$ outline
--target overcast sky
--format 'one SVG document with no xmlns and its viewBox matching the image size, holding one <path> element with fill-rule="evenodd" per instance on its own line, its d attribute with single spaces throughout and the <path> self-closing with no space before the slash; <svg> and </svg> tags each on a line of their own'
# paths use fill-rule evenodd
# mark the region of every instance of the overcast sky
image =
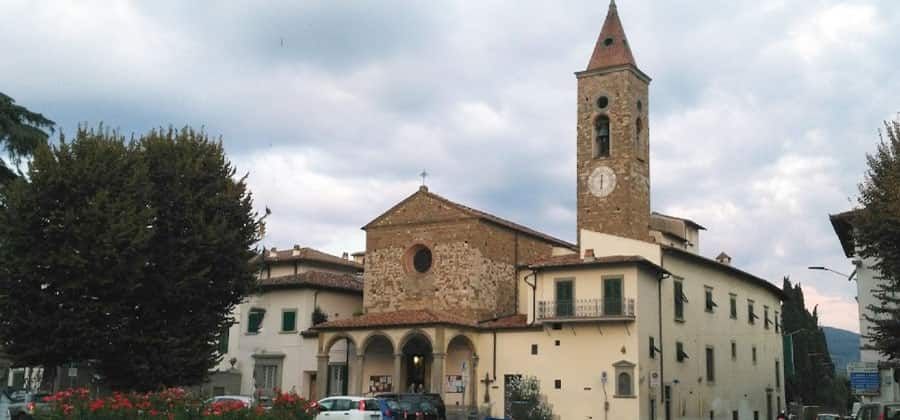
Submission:
<svg viewBox="0 0 900 420">
<path fill-rule="evenodd" d="M 0 31 L 0 91 L 56 121 L 63 132 L 72 134 L 79 123 L 108 125 L 136 134 L 157 126 L 196 126 L 222 138 L 231 159 L 249 178 L 257 207 L 272 208 L 265 245 L 283 248 L 299 243 L 337 254 L 365 249 L 361 226 L 417 189 L 424 168 L 431 191 L 574 242 L 575 238 L 575 71 L 584 70 L 607 11 L 607 1 L 329 2 L 197 2 L 193 1 L 113 2 L 44 2 L 1 0 Z M 781 285 L 783 275 L 802 283 L 809 304 L 819 304 L 821 323 L 858 331 L 854 283 L 828 273 L 806 270 L 810 264 L 851 272 L 827 216 L 853 207 L 865 167 L 865 154 L 874 150 L 881 121 L 896 116 L 900 89 L 900 10 L 894 1 L 736 0 L 723 7 L 708 1 L 619 0 L 619 12 L 639 67 L 652 77 L 650 104 L 652 206 L 655 210 L 692 219 L 710 229 L 702 234 L 701 252 L 710 258 L 725 250 L 737 265 Z"/>
</svg>

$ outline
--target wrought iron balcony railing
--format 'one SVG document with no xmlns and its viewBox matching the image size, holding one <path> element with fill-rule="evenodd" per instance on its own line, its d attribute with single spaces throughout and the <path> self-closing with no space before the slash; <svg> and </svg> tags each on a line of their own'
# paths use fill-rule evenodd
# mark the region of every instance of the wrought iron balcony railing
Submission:
<svg viewBox="0 0 900 420">
<path fill-rule="evenodd" d="M 567 300 L 537 301 L 537 320 L 592 320 L 615 319 L 633 319 L 635 315 L 635 303 L 633 298 L 624 298 L 620 299 L 585 299 Z"/>
</svg>

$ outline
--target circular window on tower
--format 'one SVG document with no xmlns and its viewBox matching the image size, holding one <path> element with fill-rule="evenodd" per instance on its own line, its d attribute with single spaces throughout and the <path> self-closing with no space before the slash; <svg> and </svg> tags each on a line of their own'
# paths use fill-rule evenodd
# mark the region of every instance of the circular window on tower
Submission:
<svg viewBox="0 0 900 420">
<path fill-rule="evenodd" d="M 608 106 L 609 102 L 609 100 L 607 96 L 600 96 L 597 100 L 597 104 L 598 108 L 603 109 L 604 109 Z"/>
<path fill-rule="evenodd" d="M 609 37 L 607 38 L 605 38 L 603 42 L 605 46 L 609 47 L 609 46 L 613 44 L 614 41 L 613 38 Z"/>
<path fill-rule="evenodd" d="M 432 267 L 433 261 L 432 252 L 428 247 L 421 245 L 416 245 L 409 249 L 406 254 L 406 265 L 410 272 L 422 274 L 427 273 Z"/>
</svg>

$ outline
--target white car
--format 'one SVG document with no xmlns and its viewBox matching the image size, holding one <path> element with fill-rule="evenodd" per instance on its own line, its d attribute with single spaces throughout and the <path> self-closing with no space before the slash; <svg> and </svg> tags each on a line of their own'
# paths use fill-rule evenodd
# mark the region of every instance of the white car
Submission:
<svg viewBox="0 0 900 420">
<path fill-rule="evenodd" d="M 326 398 L 318 401 L 319 412 L 316 417 L 316 420 L 381 420 L 382 416 L 378 402 L 374 398 L 343 396 L 335 396 Z"/>
</svg>

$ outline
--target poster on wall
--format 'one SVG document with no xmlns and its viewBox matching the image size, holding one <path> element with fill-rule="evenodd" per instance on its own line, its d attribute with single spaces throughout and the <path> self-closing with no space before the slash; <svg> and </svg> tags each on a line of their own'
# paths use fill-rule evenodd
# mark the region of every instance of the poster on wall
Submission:
<svg viewBox="0 0 900 420">
<path fill-rule="evenodd" d="M 462 375 L 446 375 L 446 387 L 447 393 L 463 393 L 464 391 L 463 379 Z"/>
<path fill-rule="evenodd" d="M 370 375 L 369 390 L 370 393 L 375 393 L 392 392 L 392 375 L 375 375 L 371 376 Z"/>
</svg>

